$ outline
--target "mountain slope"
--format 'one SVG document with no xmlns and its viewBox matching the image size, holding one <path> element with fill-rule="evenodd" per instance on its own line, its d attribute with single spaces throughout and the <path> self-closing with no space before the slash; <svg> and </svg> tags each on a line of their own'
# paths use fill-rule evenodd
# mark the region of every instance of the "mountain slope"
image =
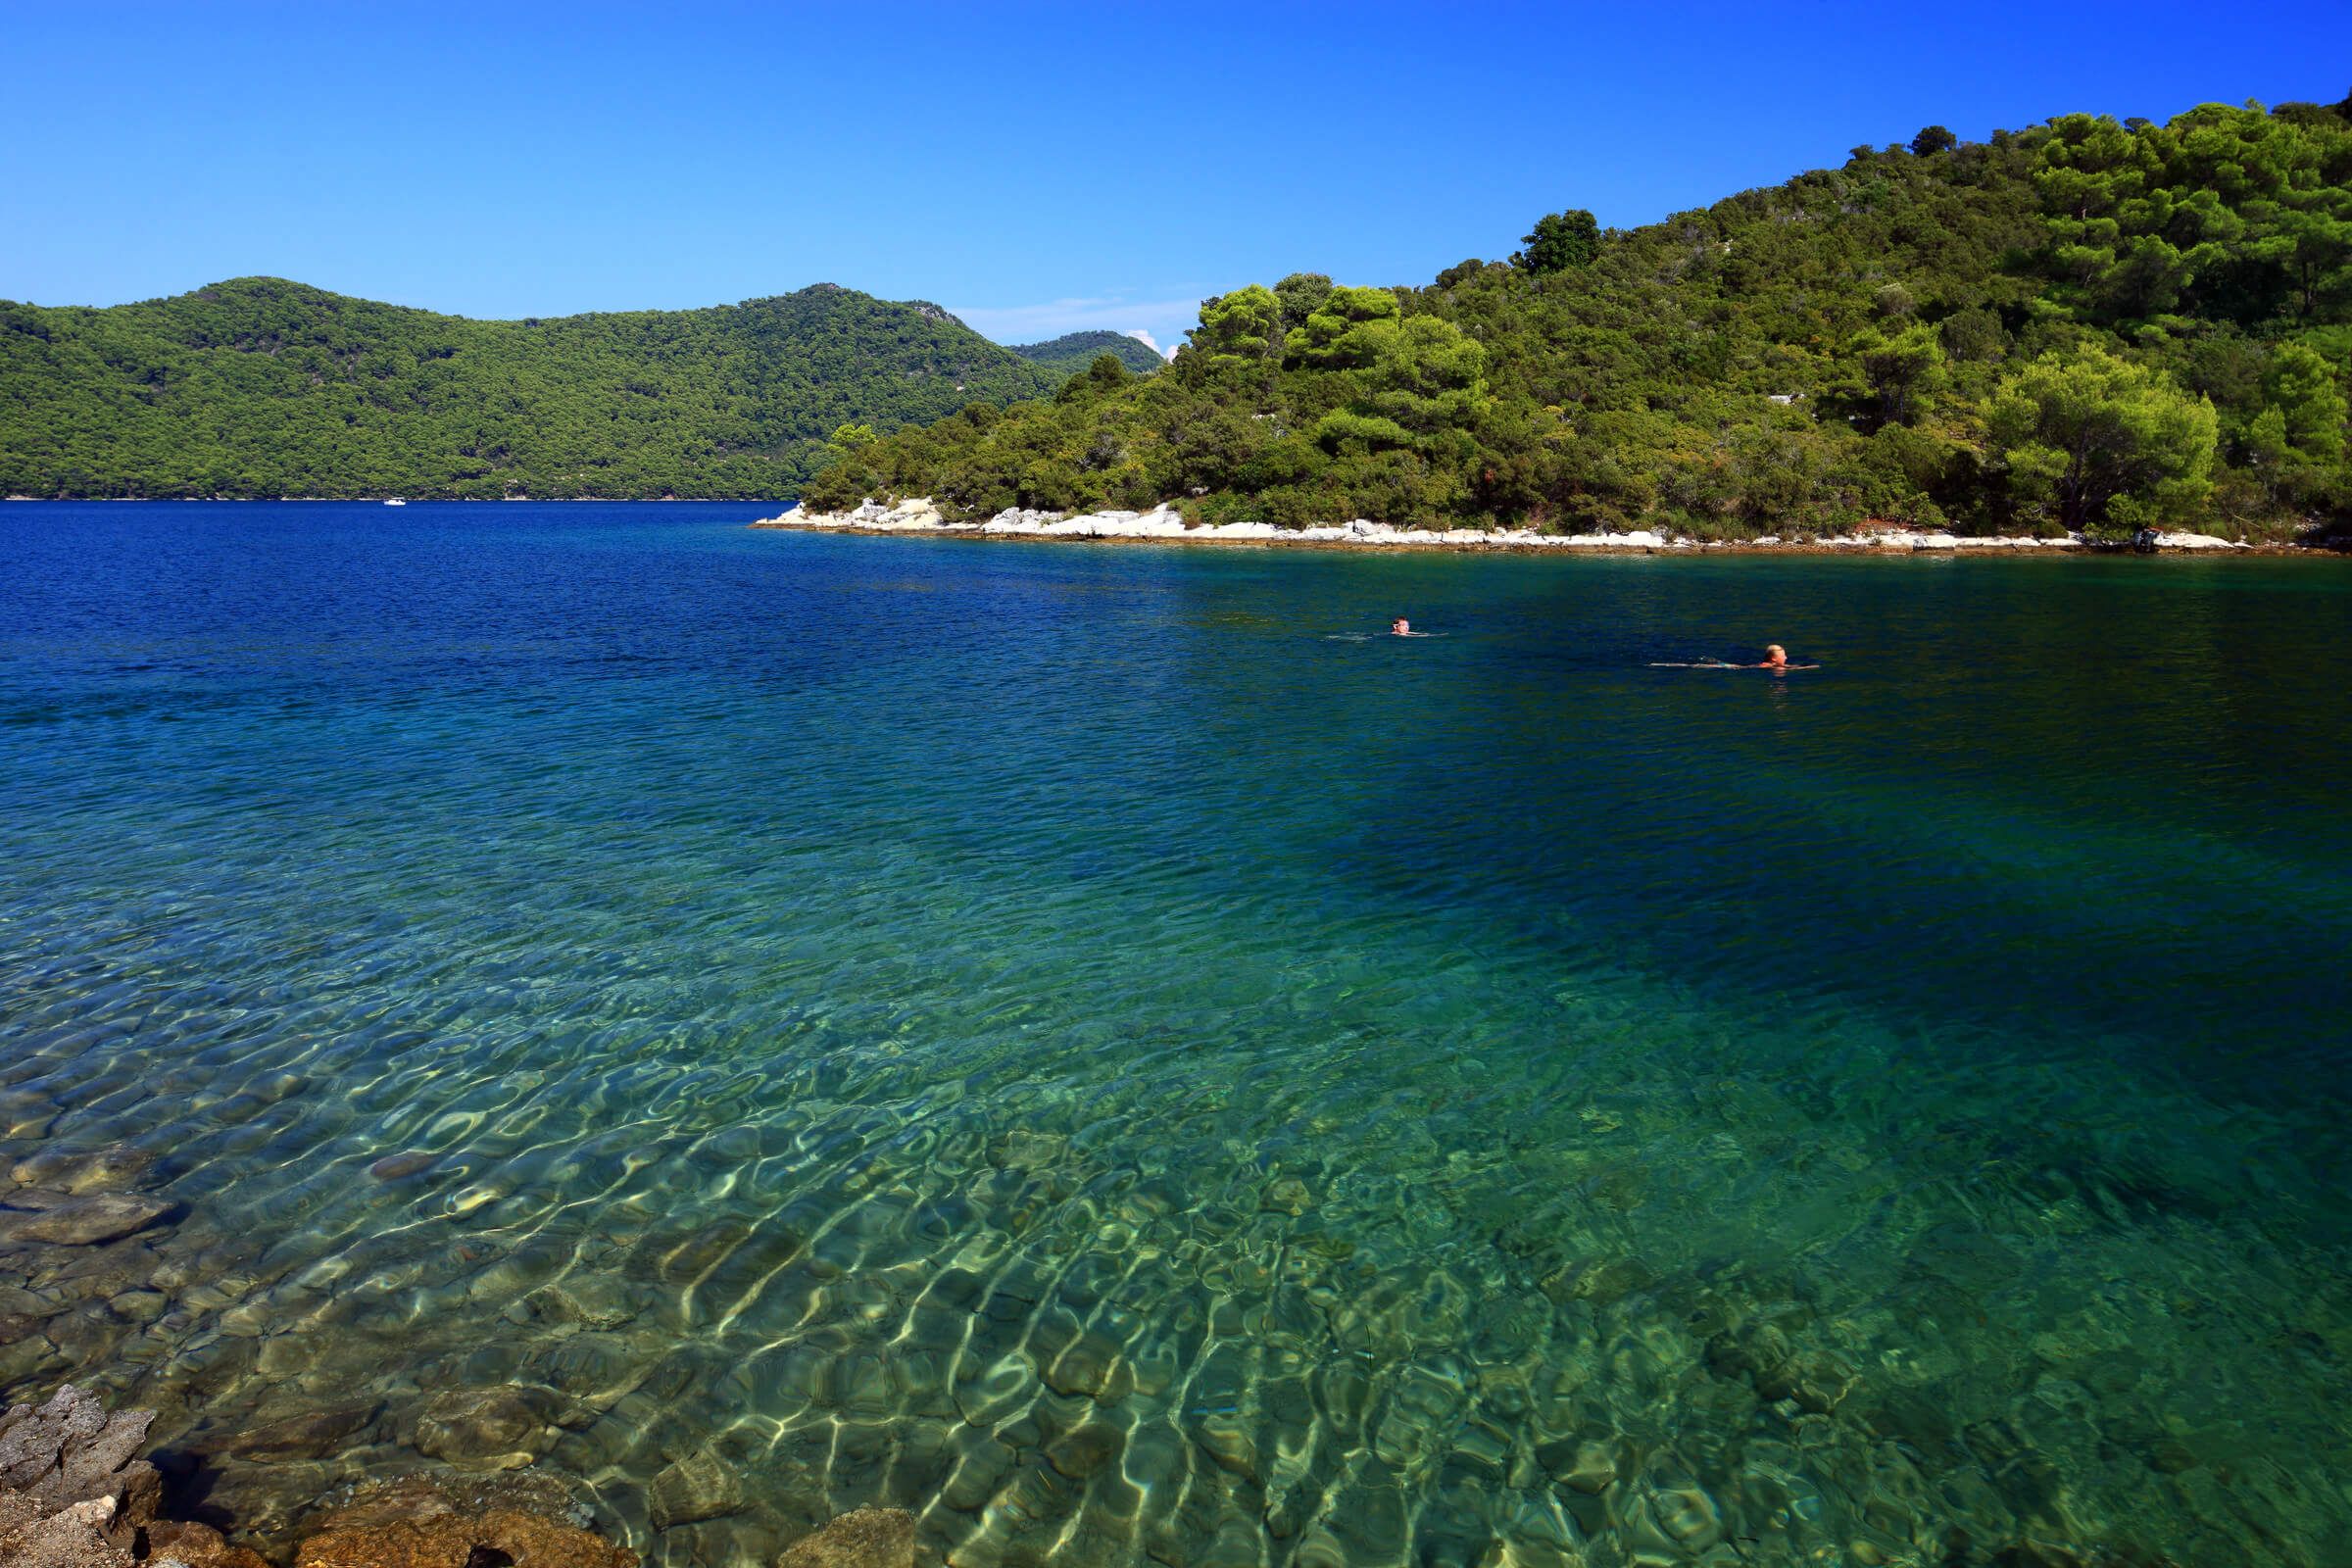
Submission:
<svg viewBox="0 0 2352 1568">
<path fill-rule="evenodd" d="M 2340 106 L 2198 107 L 2163 125 L 2075 115 L 1971 145 L 1933 125 L 1906 146 L 1856 149 L 1847 162 L 1633 230 L 1602 233 L 1585 211 L 1546 216 L 1508 262 L 1465 261 L 1419 287 L 1354 288 L 1306 272 L 1204 302 L 1200 323 L 1165 370 L 1139 382 L 1088 375 L 1049 400 L 912 429 L 852 450 L 803 492 L 819 508 L 878 496 L 927 496 L 963 517 L 1013 506 L 1070 511 L 1176 502 L 1199 519 L 1530 525 L 1563 531 L 1647 526 L 1699 537 L 1850 528 L 1873 518 L 1974 531 L 2103 529 L 2175 522 L 2231 534 L 2277 536 L 2352 514 L 2346 384 L 2352 369 L 2352 100 Z"/>
<path fill-rule="evenodd" d="M 1065 377 L 1087 369 L 1094 360 L 1104 353 L 1114 356 L 1131 373 L 1148 374 L 1162 368 L 1164 362 L 1158 353 L 1135 338 L 1105 329 L 1070 333 L 1045 342 L 1012 346 L 1010 351 L 1023 358 L 1048 367 Z"/>
<path fill-rule="evenodd" d="M 0 492 L 45 496 L 654 496 L 763 498 L 787 494 L 826 456 L 825 438 L 846 422 L 883 430 L 941 417 L 974 401 L 1029 398 L 1054 391 L 1066 376 L 984 339 L 935 305 L 886 302 L 829 284 L 725 307 L 504 321 L 476 320 L 355 299 L 276 278 L 238 278 L 173 298 L 100 309 L 0 304 Z"/>
</svg>

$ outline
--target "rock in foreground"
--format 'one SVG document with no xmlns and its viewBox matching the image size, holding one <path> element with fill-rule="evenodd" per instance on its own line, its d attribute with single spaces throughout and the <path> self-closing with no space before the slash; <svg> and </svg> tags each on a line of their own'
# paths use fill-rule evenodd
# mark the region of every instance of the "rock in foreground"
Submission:
<svg viewBox="0 0 2352 1568">
<path fill-rule="evenodd" d="M 145 1410 L 108 1414 L 95 1398 L 69 1383 L 40 1407 L 21 1403 L 0 1414 L 0 1568 L 270 1568 L 267 1560 L 206 1525 L 160 1518 L 161 1478 L 137 1453 L 155 1417 Z M 574 1513 L 567 1494 L 553 1478 L 415 1477 L 367 1488 L 313 1522 L 296 1554 L 297 1568 L 459 1568 L 493 1563 L 524 1568 L 636 1568 L 637 1555 L 555 1515 Z"/>
<path fill-rule="evenodd" d="M 126 1544 L 130 1532 L 153 1516 L 161 1497 L 161 1479 L 153 1467 L 136 1456 L 154 1417 L 150 1412 L 106 1413 L 95 1397 L 67 1383 L 42 1406 L 16 1404 L 0 1415 L 0 1488 L 24 1497 L 33 1506 L 53 1512 L 103 1499 L 112 1532 Z"/>
<path fill-rule="evenodd" d="M 861 1508 L 836 1517 L 820 1530 L 786 1548 L 776 1560 L 775 1568 L 914 1568 L 915 1516 L 899 1509 Z"/>
<path fill-rule="evenodd" d="M 296 1554 L 296 1568 L 467 1568 L 468 1563 L 511 1563 L 516 1568 L 636 1568 L 638 1555 L 583 1529 L 514 1506 L 480 1506 L 490 1498 L 467 1497 L 428 1477 L 411 1477 L 362 1491 L 350 1503 L 315 1520 Z"/>
<path fill-rule="evenodd" d="M 154 1417 L 146 1411 L 109 1415 L 94 1397 L 69 1383 L 40 1407 L 19 1403 L 0 1415 L 0 1568 L 39 1565 L 69 1568 L 129 1561 L 140 1530 L 155 1518 L 161 1498 L 161 1476 L 137 1454 Z"/>
</svg>

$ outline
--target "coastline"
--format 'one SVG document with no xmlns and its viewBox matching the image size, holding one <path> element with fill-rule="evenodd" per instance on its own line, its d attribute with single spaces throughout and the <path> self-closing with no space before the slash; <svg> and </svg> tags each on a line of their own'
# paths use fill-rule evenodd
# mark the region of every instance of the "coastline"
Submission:
<svg viewBox="0 0 2352 1568">
<path fill-rule="evenodd" d="M 1363 519 L 1286 530 L 1260 521 L 1195 526 L 1165 503 L 1148 513 L 1117 511 L 1073 514 L 1007 509 L 985 521 L 949 521 L 929 498 L 915 498 L 888 506 L 870 499 L 846 514 L 810 513 L 801 505 L 747 525 L 754 529 L 882 535 L 1162 543 L 1246 547 L 1652 555 L 1746 554 L 2112 554 L 2130 550 L 2072 534 L 2052 538 L 1962 535 L 1890 527 L 1843 536 L 1700 540 L 1649 530 L 1577 535 L 1544 534 L 1531 529 L 1437 529 L 1401 527 Z M 2172 530 L 2157 535 L 2156 550 L 2166 554 L 2339 555 L 2340 548 L 2291 543 L 2241 543 L 2207 534 Z"/>
</svg>

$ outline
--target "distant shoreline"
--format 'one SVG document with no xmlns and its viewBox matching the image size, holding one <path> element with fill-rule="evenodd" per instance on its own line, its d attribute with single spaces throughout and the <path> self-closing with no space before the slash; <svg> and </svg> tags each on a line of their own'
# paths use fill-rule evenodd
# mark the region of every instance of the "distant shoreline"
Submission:
<svg viewBox="0 0 2352 1568">
<path fill-rule="evenodd" d="M 128 496 L 34 496 L 12 494 L 0 498 L 0 502 L 93 504 L 97 503 L 176 504 L 389 504 L 396 500 L 402 504 L 572 504 L 579 503 L 623 504 L 776 505 L 780 497 L 713 498 L 668 496 L 657 497 L 524 496 L 479 497 L 424 496 L 409 495 L 396 497 L 375 495 L 352 497 L 317 496 L 183 496 L 162 497 Z"/>
<path fill-rule="evenodd" d="M 2112 555 L 2132 553 L 2130 546 L 2072 535 L 2050 538 L 1964 535 L 1887 526 L 1850 535 L 1703 540 L 1643 529 L 1622 534 L 1553 535 L 1527 529 L 1417 529 L 1364 521 L 1287 529 L 1261 523 L 1192 526 L 1166 506 L 1148 513 L 1060 514 L 1007 510 L 985 522 L 949 522 L 925 500 L 887 508 L 870 501 L 849 514 L 808 514 L 797 504 L 745 525 L 753 529 L 854 535 L 1175 544 L 1271 548 L 1538 554 L 1690 555 L 1710 554 L 1819 555 Z M 2352 558 L 2352 540 L 2234 542 L 2211 535 L 2168 531 L 2160 536 L 2156 554 Z M 403 505 L 462 504 L 775 506 L 779 498 L 618 497 L 402 497 Z M 0 502 L 66 504 L 124 504 L 384 505 L 389 497 L 59 497 L 11 494 Z"/>
<path fill-rule="evenodd" d="M 1541 554 L 1687 555 L 1720 554 L 2104 556 L 2131 552 L 2131 547 L 2070 535 L 2053 538 L 1959 535 L 1889 527 L 1842 536 L 1792 538 L 1769 535 L 1738 540 L 1699 540 L 1643 529 L 1621 534 L 1550 535 L 1524 529 L 1404 529 L 1366 520 L 1284 530 L 1262 522 L 1193 526 L 1165 506 L 1149 513 L 1113 512 L 1070 515 L 1009 509 L 985 522 L 949 522 L 928 500 L 916 500 L 886 507 L 870 500 L 848 514 L 810 514 L 799 506 L 747 525 L 754 529 L 861 535 L 1050 540 L 1287 548 L 1399 550 Z M 2346 556 L 2345 545 L 2278 543 L 2242 544 L 2200 533 L 2169 532 L 2158 535 L 2157 553 L 2175 555 Z"/>
</svg>

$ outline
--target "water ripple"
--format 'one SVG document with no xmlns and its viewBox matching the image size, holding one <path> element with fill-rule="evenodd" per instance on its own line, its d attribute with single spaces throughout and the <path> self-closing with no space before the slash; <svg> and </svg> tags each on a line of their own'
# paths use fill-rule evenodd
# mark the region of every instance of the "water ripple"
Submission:
<svg viewBox="0 0 2352 1568">
<path fill-rule="evenodd" d="M 9 1253 L 0 1315 L 38 1308 L 41 1331 L 0 1346 L 0 1396 L 91 1370 L 207 1466 L 221 1504 L 260 1524 L 347 1476 L 414 1464 L 437 1446 L 433 1396 L 511 1384 L 538 1422 L 528 1451 L 587 1480 L 620 1531 L 662 1562 L 764 1561 L 808 1524 L 863 1503 L 909 1507 L 940 1561 L 1295 1565 L 1968 1562 L 2024 1542 L 2302 1566 L 2352 1556 L 2344 1152 L 2352 829 L 2336 807 L 2347 712 L 2307 651 L 2352 631 L 2352 576 L 2334 563 L 1418 561 L 747 535 L 727 509 L 411 507 L 394 520 L 358 508 L 7 508 L 0 612 L 0 1146 L 13 1156 L 122 1146 L 185 1217 L 109 1249 Z M 1830 666 L 1806 680 L 1645 668 L 1772 635 Z M 340 1438 L 310 1455 L 238 1446 L 269 1422 L 334 1416 Z M 1405 608 L 1446 639 L 1329 641 Z"/>
</svg>

